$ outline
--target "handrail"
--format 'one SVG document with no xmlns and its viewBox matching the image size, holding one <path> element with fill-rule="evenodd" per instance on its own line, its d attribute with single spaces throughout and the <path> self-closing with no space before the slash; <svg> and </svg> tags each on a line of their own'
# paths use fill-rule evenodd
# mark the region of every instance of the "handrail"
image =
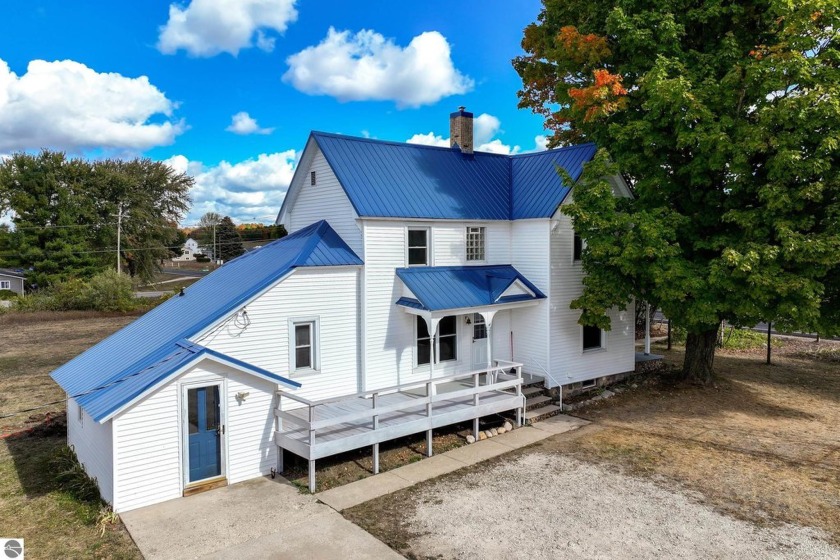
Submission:
<svg viewBox="0 0 840 560">
<path fill-rule="evenodd" d="M 487 373 L 494 370 L 518 367 L 524 365 L 516 362 L 504 362 L 509 365 L 488 367 L 462 373 L 419 381 L 415 381 L 398 385 L 346 395 L 324 399 L 316 400 L 310 400 L 281 389 L 275 390 L 281 397 L 288 398 L 309 406 L 316 406 L 350 399 L 356 397 L 366 398 L 376 394 L 392 392 L 413 388 L 420 387 L 429 382 L 436 384 L 458 380 L 467 377 L 471 377 L 476 373 L 480 374 Z M 494 360 L 498 362 L 501 360 Z"/>
<path fill-rule="evenodd" d="M 279 409 L 279 403 L 275 411 L 275 416 L 310 431 L 310 443 L 314 440 L 315 430 L 329 427 L 361 419 L 372 418 L 375 430 L 379 415 L 389 412 L 425 406 L 427 415 L 431 416 L 433 403 L 443 401 L 448 399 L 473 395 L 477 406 L 479 393 L 499 391 L 515 387 L 517 388 L 517 394 L 521 395 L 521 363 L 503 361 L 507 365 L 502 368 L 498 365 L 468 372 L 435 378 L 421 382 L 406 383 L 402 385 L 317 401 L 313 401 L 279 390 L 275 391 L 279 398 L 286 397 L 308 406 L 308 420 Z M 317 406 L 345 400 L 368 397 L 372 397 L 372 408 L 328 418 L 315 419 L 315 410 Z M 380 393 L 397 391 L 401 389 L 416 388 L 424 385 L 426 389 L 426 396 L 400 403 L 378 406 L 377 399 Z M 498 381 L 484 385 L 478 385 L 478 376 L 510 368 L 517 368 L 517 378 L 512 380 Z M 458 380 L 472 377 L 475 386 L 439 394 L 432 389 L 439 384 Z"/>
<path fill-rule="evenodd" d="M 546 376 L 554 382 L 559 389 L 560 395 L 559 404 L 561 413 L 563 410 L 563 385 L 555 378 L 541 365 L 539 361 L 532 359 L 532 360 L 543 372 Z"/>
</svg>

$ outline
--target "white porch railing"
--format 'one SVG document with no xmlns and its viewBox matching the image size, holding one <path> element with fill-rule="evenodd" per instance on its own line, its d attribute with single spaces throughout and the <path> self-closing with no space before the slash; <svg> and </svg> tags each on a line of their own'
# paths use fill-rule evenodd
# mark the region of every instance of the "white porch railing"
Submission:
<svg viewBox="0 0 840 560">
<path fill-rule="evenodd" d="M 372 445 L 373 451 L 374 474 L 379 470 L 379 443 L 423 431 L 427 432 L 427 456 L 432 454 L 432 429 L 473 419 L 473 428 L 477 438 L 479 417 L 515 409 L 518 423 L 521 427 L 524 402 L 522 391 L 522 364 L 497 360 L 492 367 L 430 379 L 422 383 L 414 382 L 325 400 L 310 400 L 283 390 L 277 390 L 278 405 L 275 411 L 275 441 L 280 448 L 288 450 L 309 461 L 309 488 L 315 492 L 315 460 L 346 451 Z M 283 410 L 284 398 L 305 406 L 289 410 Z M 498 379 L 501 373 L 506 373 L 503 380 Z M 281 462 L 278 470 L 282 471 L 283 467 Z"/>
</svg>

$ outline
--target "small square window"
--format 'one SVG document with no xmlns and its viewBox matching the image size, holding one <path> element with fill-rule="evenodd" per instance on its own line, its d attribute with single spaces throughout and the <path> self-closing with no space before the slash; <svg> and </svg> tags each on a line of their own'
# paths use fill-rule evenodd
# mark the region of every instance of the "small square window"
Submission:
<svg viewBox="0 0 840 560">
<path fill-rule="evenodd" d="M 583 326 L 583 350 L 590 350 L 604 347 L 602 339 L 603 333 L 600 328 L 593 326 Z"/>
<path fill-rule="evenodd" d="M 591 388 L 596 386 L 596 379 L 588 379 L 590 380 L 585 380 L 581 382 L 581 388 Z"/>
<path fill-rule="evenodd" d="M 316 184 L 316 171 L 311 171 L 310 174 L 310 184 L 313 186 L 317 185 Z"/>
<path fill-rule="evenodd" d="M 410 229 L 408 232 L 408 266 L 425 266 L 429 264 L 428 253 L 428 229 Z"/>
<path fill-rule="evenodd" d="M 582 256 L 583 246 L 583 241 L 579 234 L 574 234 L 573 258 L 574 261 L 580 261 Z"/>
<path fill-rule="evenodd" d="M 485 261 L 485 227 L 466 227 L 466 261 Z"/>
</svg>

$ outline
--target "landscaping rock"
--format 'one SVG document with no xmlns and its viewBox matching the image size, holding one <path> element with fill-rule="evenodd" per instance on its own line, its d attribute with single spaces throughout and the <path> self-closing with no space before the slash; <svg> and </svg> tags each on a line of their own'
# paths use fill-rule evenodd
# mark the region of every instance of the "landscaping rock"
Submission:
<svg viewBox="0 0 840 560">
<path fill-rule="evenodd" d="M 475 436 L 473 435 L 468 435 L 466 438 L 467 443 L 470 444 L 474 443 L 476 440 Z"/>
<path fill-rule="evenodd" d="M 496 428 L 492 428 L 494 429 L 491 429 L 491 436 L 495 436 L 498 435 L 498 430 Z"/>
<path fill-rule="evenodd" d="M 513 425 L 509 422 L 505 422 L 503 426 L 503 427 L 506 431 L 510 431 L 513 429 Z"/>
<path fill-rule="evenodd" d="M 493 437 L 493 433 L 489 430 L 486 430 L 485 433 L 487 438 L 491 438 Z"/>
<path fill-rule="evenodd" d="M 480 432 L 479 433 L 479 440 L 483 440 L 487 439 L 487 436 L 486 432 L 482 431 Z"/>
<path fill-rule="evenodd" d="M 502 434 L 506 433 L 507 430 L 503 427 L 501 427 L 497 429 L 498 433 L 498 434 Z"/>
</svg>

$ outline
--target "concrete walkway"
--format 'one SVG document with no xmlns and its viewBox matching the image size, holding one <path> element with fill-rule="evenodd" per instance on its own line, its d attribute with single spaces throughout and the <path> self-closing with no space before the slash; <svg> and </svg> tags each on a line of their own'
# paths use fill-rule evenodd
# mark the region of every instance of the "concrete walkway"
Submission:
<svg viewBox="0 0 840 560">
<path fill-rule="evenodd" d="M 275 480 L 260 478 L 185 498 L 173 500 L 121 514 L 121 518 L 144 557 L 148 559 L 229 558 L 266 559 L 398 559 L 402 557 L 383 543 L 310 495 L 302 494 L 280 477 Z"/>
<path fill-rule="evenodd" d="M 576 429 L 589 423 L 584 420 L 564 415 L 558 415 L 525 427 L 462 447 L 389 471 L 316 494 L 314 496 L 337 511 L 341 511 L 398 490 L 406 488 L 423 481 L 437 477 L 537 442 L 555 435 Z"/>
</svg>

